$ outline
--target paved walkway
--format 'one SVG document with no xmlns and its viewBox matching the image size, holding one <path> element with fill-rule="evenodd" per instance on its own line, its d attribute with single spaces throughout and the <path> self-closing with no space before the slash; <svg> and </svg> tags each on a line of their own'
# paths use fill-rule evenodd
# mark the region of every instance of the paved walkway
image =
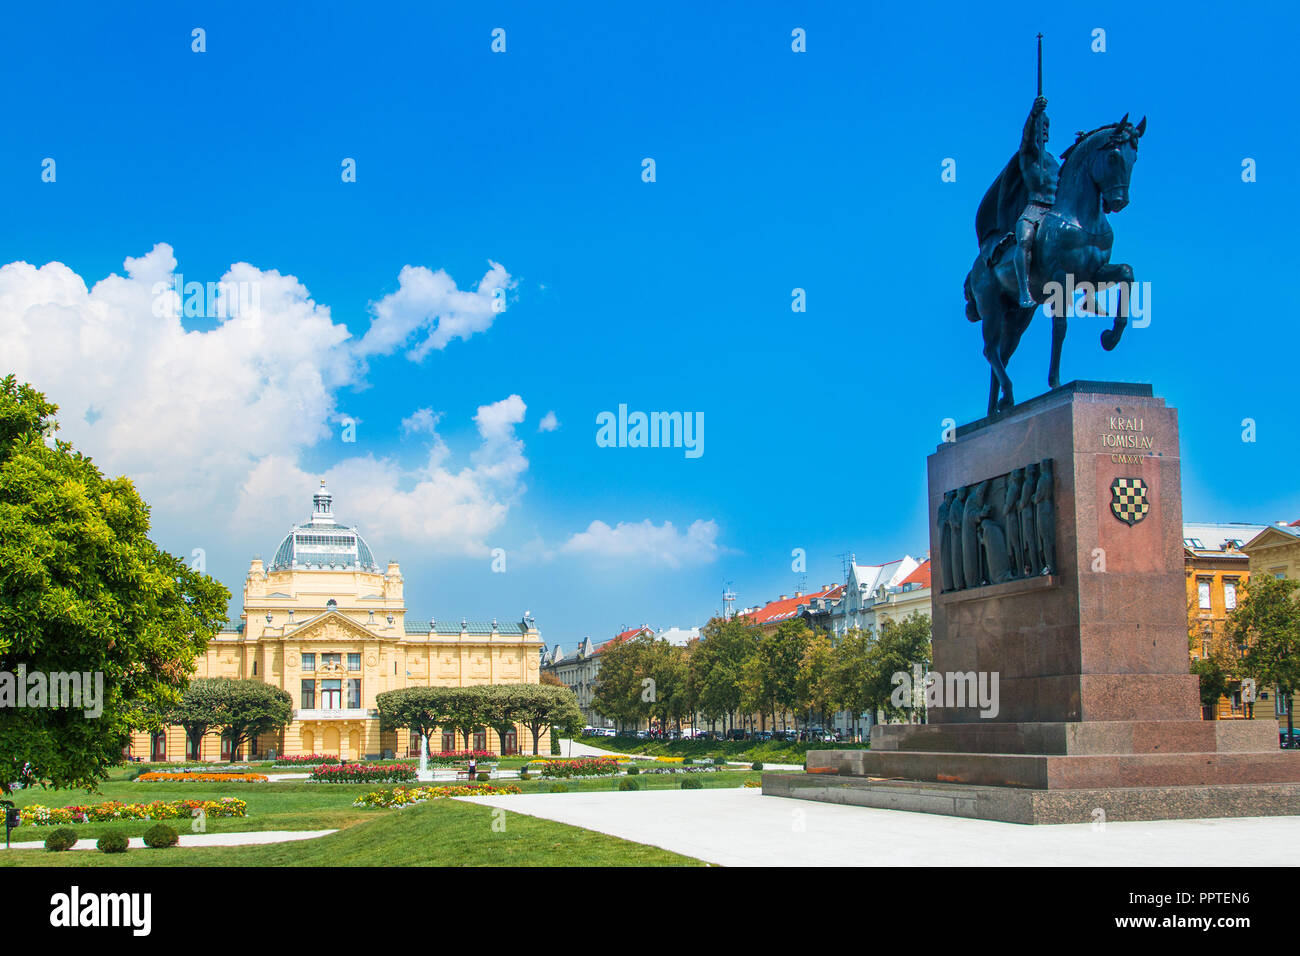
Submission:
<svg viewBox="0 0 1300 956">
<path fill-rule="evenodd" d="M 333 829 L 320 830 L 284 831 L 255 831 L 220 833 L 180 834 L 179 847 L 209 847 L 280 843 L 317 838 L 337 832 Z M 83 837 L 71 848 L 75 850 L 95 850 L 97 838 Z M 44 849 L 43 841 L 13 842 L 11 849 Z M 145 845 L 141 837 L 130 837 L 129 844 L 130 849 L 144 849 Z"/>
<path fill-rule="evenodd" d="M 1151 866 L 1195 864 L 1200 867 L 1237 867 L 1246 859 L 1253 865 L 1294 865 L 1300 840 L 1300 817 L 1286 817 L 1111 823 L 1096 831 L 1091 825 L 1029 826 L 916 813 L 825 804 L 763 795 L 757 788 L 516 795 L 462 799 L 578 826 L 727 866 L 839 865 L 932 866 L 990 865 Z"/>
</svg>

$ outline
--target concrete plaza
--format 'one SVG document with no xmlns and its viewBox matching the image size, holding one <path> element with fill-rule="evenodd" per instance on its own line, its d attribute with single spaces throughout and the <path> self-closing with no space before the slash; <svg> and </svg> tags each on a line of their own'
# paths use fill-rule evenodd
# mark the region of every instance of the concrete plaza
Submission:
<svg viewBox="0 0 1300 956">
<path fill-rule="evenodd" d="M 1239 818 L 1071 825 L 1032 826 L 887 810 L 852 807 L 765 796 L 756 788 L 514 795 L 463 799 L 589 829 L 727 866 L 951 866 L 980 865 L 1143 866 L 1191 865 L 1195 866 L 1294 865 L 1300 843 L 1300 817 Z"/>
</svg>

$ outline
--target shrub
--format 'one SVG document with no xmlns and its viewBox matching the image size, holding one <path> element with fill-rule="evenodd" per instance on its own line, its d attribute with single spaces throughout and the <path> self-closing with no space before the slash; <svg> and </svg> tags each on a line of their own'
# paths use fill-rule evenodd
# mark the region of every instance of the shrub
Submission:
<svg viewBox="0 0 1300 956">
<path fill-rule="evenodd" d="M 640 789 L 640 785 L 638 781 L 626 778 L 625 778 L 619 782 L 619 791 L 635 791 Z"/>
<path fill-rule="evenodd" d="M 476 779 L 481 782 L 485 782 L 490 780 L 490 772 L 483 771 L 476 774 Z"/>
<path fill-rule="evenodd" d="M 128 838 L 119 831 L 111 831 L 102 835 L 98 840 L 96 846 L 99 851 L 105 853 L 125 853 L 128 849 Z"/>
<path fill-rule="evenodd" d="M 683 765 L 694 765 L 694 759 L 690 757 L 686 757 L 681 760 Z"/>
<path fill-rule="evenodd" d="M 519 774 L 519 780 L 530 780 L 532 776 L 527 769 L 522 769 Z"/>
<path fill-rule="evenodd" d="M 143 841 L 149 848 L 165 848 L 177 845 L 179 841 L 179 836 L 176 829 L 164 823 L 158 823 L 146 830 L 143 836 Z"/>
<path fill-rule="evenodd" d="M 755 761 L 751 766 L 752 771 L 763 771 L 763 763 L 760 761 Z"/>
<path fill-rule="evenodd" d="M 627 775 L 631 776 L 639 774 L 641 771 L 637 765 L 633 764 L 628 766 L 626 771 Z"/>
<path fill-rule="evenodd" d="M 681 781 L 680 788 L 684 790 L 689 789 L 703 789 L 703 782 L 697 777 L 687 777 Z"/>
<path fill-rule="evenodd" d="M 565 793 L 569 792 L 569 788 L 566 784 L 560 783 L 555 783 L 550 788 L 550 793 Z"/>
<path fill-rule="evenodd" d="M 721 756 L 716 756 L 712 758 L 714 765 L 724 765 L 726 762 L 725 757 Z"/>
<path fill-rule="evenodd" d="M 78 838 L 74 830 L 65 826 L 52 831 L 47 837 L 44 844 L 46 851 L 59 852 L 70 850 L 76 843 Z"/>
</svg>

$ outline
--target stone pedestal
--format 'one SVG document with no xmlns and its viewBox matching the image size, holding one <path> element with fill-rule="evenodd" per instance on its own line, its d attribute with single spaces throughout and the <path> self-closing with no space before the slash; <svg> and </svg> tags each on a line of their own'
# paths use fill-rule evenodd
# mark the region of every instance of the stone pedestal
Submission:
<svg viewBox="0 0 1300 956">
<path fill-rule="evenodd" d="M 1300 752 L 1279 750 L 1276 721 L 1201 721 L 1197 679 L 1189 670 L 1177 414 L 1145 386 L 1074 381 L 998 416 L 963 426 L 928 459 L 934 673 L 997 680 L 996 712 L 959 699 L 928 710 L 928 724 L 873 727 L 871 751 L 810 751 L 804 780 L 766 774 L 763 791 L 788 796 L 914 809 L 962 806 L 963 814 L 1022 822 L 1087 822 L 1099 807 L 1112 819 L 1153 819 L 1165 805 L 1169 816 L 1241 815 L 1247 803 L 1258 815 L 1300 812 Z M 1051 480 L 1034 488 L 1051 492 L 1047 509 L 1030 505 L 1030 515 L 1052 521 L 1054 548 L 1018 573 L 1004 566 L 998 537 L 1021 532 L 1015 489 L 1017 470 L 1050 462 Z M 947 493 L 967 488 L 979 514 L 987 507 L 989 547 L 973 564 L 968 528 L 964 553 L 954 553 L 954 530 L 939 521 Z M 932 785 L 990 790 L 982 797 L 924 789 Z M 1178 799 L 1156 796 L 1170 788 L 1197 788 Z M 1250 784 L 1251 800 L 1224 787 Z M 999 797 L 999 787 L 1035 793 Z"/>
</svg>

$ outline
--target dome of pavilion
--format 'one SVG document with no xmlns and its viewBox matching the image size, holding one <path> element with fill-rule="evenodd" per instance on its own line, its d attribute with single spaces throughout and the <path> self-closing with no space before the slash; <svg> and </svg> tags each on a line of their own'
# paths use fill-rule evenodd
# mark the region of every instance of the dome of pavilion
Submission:
<svg viewBox="0 0 1300 956">
<path fill-rule="evenodd" d="M 356 528 L 342 525 L 337 522 L 332 511 L 332 499 L 322 479 L 319 490 L 313 497 L 313 511 L 310 521 L 295 526 L 282 540 L 268 570 L 348 570 L 378 573 L 379 569 L 368 546 Z"/>
</svg>

